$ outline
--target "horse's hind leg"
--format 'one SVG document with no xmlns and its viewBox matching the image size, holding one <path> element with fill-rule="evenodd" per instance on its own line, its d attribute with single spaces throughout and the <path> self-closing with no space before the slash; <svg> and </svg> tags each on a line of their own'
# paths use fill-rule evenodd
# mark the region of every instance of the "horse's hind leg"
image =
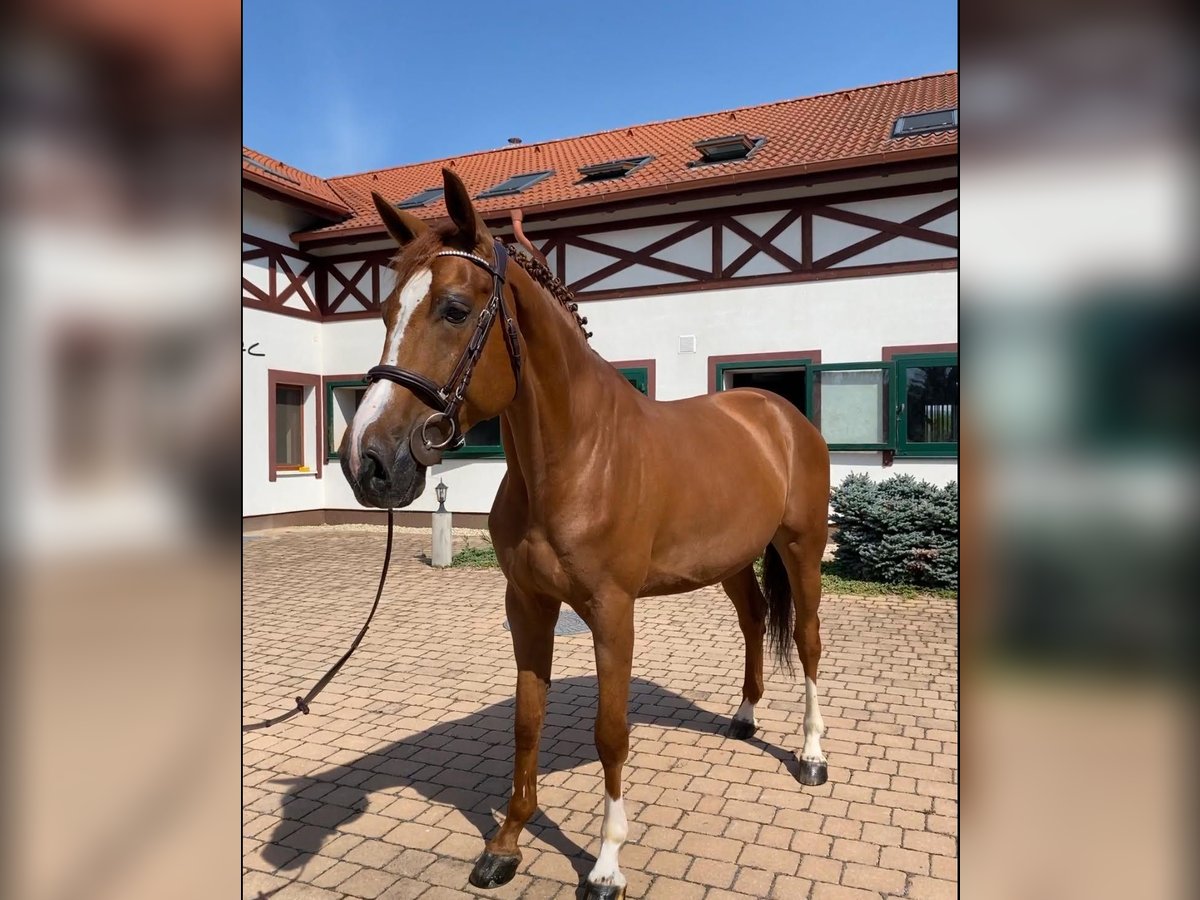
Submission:
<svg viewBox="0 0 1200 900">
<path fill-rule="evenodd" d="M 820 622 L 818 612 L 821 595 L 821 562 L 826 540 L 826 530 L 823 520 L 820 526 L 801 534 L 777 534 L 774 544 L 779 551 L 787 571 L 793 597 L 795 613 L 794 639 L 803 667 L 805 678 L 804 744 L 800 754 L 800 782 L 809 785 L 818 785 L 827 782 L 827 761 L 819 743 L 824 727 L 818 701 L 817 680 L 822 646 L 819 630 Z"/>
<path fill-rule="evenodd" d="M 536 786 L 538 749 L 551 673 L 555 627 L 560 604 L 535 600 L 520 594 L 509 584 L 506 595 L 506 606 L 518 672 L 515 703 L 515 745 L 513 787 L 506 817 L 496 837 L 488 841 L 469 878 L 472 885 L 481 888 L 489 888 L 504 884 L 513 878 L 521 857 L 517 839 L 537 807 Z"/>
<path fill-rule="evenodd" d="M 722 583 L 723 588 L 733 602 L 745 643 L 745 669 L 742 703 L 734 714 L 728 730 L 728 736 L 739 739 L 748 739 L 756 732 L 754 708 L 763 695 L 763 647 L 767 609 L 766 601 L 755 576 L 753 566 L 748 566 Z"/>
</svg>

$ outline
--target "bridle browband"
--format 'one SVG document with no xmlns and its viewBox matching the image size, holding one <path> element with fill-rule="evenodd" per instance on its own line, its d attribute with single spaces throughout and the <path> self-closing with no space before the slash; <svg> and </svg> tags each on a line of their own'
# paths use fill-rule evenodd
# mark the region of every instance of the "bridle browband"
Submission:
<svg viewBox="0 0 1200 900">
<path fill-rule="evenodd" d="M 385 379 L 403 386 L 435 412 L 410 434 L 410 444 L 414 459 L 426 466 L 438 463 L 445 451 L 460 448 L 466 440 L 457 418 L 475 367 L 482 353 L 492 326 L 499 316 L 504 319 L 503 334 L 514 376 L 514 397 L 519 389 L 522 360 L 517 326 L 504 301 L 503 292 L 509 255 L 503 244 L 495 239 L 493 245 L 496 262 L 494 266 L 481 257 L 466 251 L 444 250 L 436 253 L 435 257 L 453 257 L 465 259 L 490 273 L 494 281 L 491 296 L 479 315 L 475 329 L 448 380 L 441 387 L 424 375 L 387 364 L 374 365 L 366 374 L 365 381 L 370 382 Z"/>
</svg>

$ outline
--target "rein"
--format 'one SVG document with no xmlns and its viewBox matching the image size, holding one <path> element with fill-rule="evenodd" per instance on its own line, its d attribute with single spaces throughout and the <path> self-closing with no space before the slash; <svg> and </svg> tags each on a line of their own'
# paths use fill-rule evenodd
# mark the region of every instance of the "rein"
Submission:
<svg viewBox="0 0 1200 900">
<path fill-rule="evenodd" d="M 369 615 L 348 650 L 325 674 L 304 697 L 295 697 L 296 708 L 278 716 L 253 724 L 242 726 L 242 733 L 268 728 L 281 723 L 301 713 L 307 715 L 310 711 L 309 704 L 331 681 L 346 662 L 364 637 L 379 605 L 385 583 L 391 557 L 393 542 L 393 510 L 389 507 L 387 519 L 387 539 L 384 559 L 377 590 Z"/>
<path fill-rule="evenodd" d="M 493 279 L 492 294 L 478 317 L 475 329 L 447 382 L 440 387 L 425 375 L 387 364 L 374 365 L 366 374 L 365 381 L 370 382 L 386 379 L 402 386 L 435 411 L 410 433 L 410 446 L 414 460 L 428 467 L 440 462 L 444 451 L 460 448 L 466 442 L 458 418 L 458 413 L 493 324 L 502 316 L 504 320 L 503 334 L 514 377 L 514 396 L 519 389 L 522 361 L 517 326 L 504 301 L 503 292 L 509 255 L 504 245 L 498 240 L 494 240 L 495 267 L 474 253 L 445 249 L 434 256 L 463 258 L 490 273 Z"/>
</svg>

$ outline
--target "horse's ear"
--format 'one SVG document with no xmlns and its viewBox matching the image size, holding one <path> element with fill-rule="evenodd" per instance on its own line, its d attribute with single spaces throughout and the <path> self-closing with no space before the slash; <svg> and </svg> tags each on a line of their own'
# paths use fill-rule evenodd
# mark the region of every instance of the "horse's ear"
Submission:
<svg viewBox="0 0 1200 900">
<path fill-rule="evenodd" d="M 460 178 L 448 168 L 443 168 L 444 198 L 450 218 L 457 228 L 457 241 L 468 250 L 473 250 L 482 245 L 490 244 L 491 236 L 483 220 L 474 207 L 469 193 Z"/>
<path fill-rule="evenodd" d="M 372 198 L 385 227 L 394 240 L 402 247 L 406 246 L 428 229 L 426 223 L 411 214 L 397 208 L 382 197 L 377 193 L 373 191 Z"/>
</svg>

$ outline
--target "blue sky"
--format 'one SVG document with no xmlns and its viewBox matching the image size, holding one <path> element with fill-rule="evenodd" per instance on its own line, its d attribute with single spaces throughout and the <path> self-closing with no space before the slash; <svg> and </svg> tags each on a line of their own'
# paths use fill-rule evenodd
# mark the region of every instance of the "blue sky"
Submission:
<svg viewBox="0 0 1200 900">
<path fill-rule="evenodd" d="M 634 4 L 570 0 L 552 3 L 378 0 L 246 0 L 243 6 L 243 140 L 246 145 L 322 177 L 345 174 L 498 147 L 513 135 L 530 142 L 772 101 L 957 68 L 957 3 L 946 0 L 787 2 L 772 0 L 645 0 Z"/>
</svg>

